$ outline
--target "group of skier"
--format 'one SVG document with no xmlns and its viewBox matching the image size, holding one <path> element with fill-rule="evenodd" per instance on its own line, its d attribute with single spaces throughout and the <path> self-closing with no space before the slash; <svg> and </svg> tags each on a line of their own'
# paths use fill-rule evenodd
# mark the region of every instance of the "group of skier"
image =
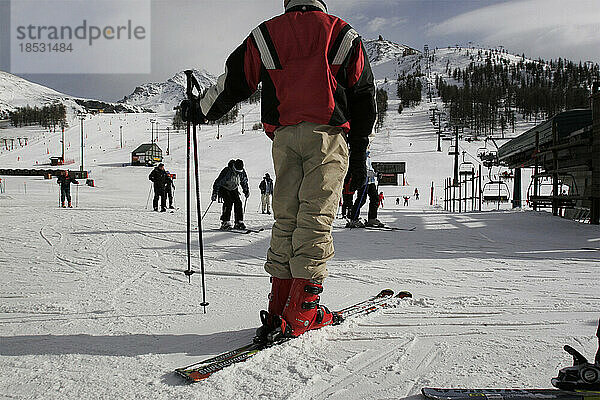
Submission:
<svg viewBox="0 0 600 400">
<path fill-rule="evenodd" d="M 153 192 L 154 190 L 153 207 L 154 211 L 159 211 L 158 206 L 160 199 L 160 212 L 166 212 L 167 208 L 166 207 L 167 197 L 169 202 L 169 209 L 174 209 L 174 197 L 173 195 L 175 187 L 173 180 L 173 176 L 170 172 L 165 170 L 163 162 L 153 169 L 149 176 L 149 180 L 153 182 Z"/>
</svg>

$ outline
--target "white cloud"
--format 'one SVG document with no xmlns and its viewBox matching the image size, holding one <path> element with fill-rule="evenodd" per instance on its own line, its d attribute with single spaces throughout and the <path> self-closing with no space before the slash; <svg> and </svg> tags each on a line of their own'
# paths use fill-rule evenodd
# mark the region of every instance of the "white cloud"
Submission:
<svg viewBox="0 0 600 400">
<path fill-rule="evenodd" d="M 480 41 L 490 46 L 503 45 L 514 51 L 526 51 L 530 56 L 555 57 L 584 57 L 598 61 L 599 56 L 597 50 L 600 46 L 600 0 L 526 0 L 524 1 L 513 1 L 481 8 L 457 16 L 430 27 L 428 33 L 429 37 L 449 37 L 470 35 L 473 40 Z"/>
<path fill-rule="evenodd" d="M 400 18 L 396 17 L 392 18 L 376 17 L 371 20 L 367 23 L 366 28 L 368 32 L 381 32 L 382 29 L 394 27 L 403 24 L 408 21 L 404 18 Z"/>
</svg>

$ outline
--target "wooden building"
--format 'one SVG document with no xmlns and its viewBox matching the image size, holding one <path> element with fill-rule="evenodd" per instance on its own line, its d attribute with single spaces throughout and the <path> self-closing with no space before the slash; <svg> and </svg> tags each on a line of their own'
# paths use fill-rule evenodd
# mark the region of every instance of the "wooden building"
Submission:
<svg viewBox="0 0 600 400">
<path fill-rule="evenodd" d="M 151 166 L 156 164 L 162 162 L 163 158 L 163 153 L 160 147 L 155 143 L 149 143 L 141 145 L 132 152 L 131 161 L 131 165 L 142 165 Z"/>
</svg>

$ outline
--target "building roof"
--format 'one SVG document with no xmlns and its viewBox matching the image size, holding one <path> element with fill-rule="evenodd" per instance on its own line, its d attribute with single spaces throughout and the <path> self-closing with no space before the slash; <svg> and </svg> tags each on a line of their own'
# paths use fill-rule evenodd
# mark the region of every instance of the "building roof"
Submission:
<svg viewBox="0 0 600 400">
<path fill-rule="evenodd" d="M 143 153 L 147 152 L 151 150 L 158 151 L 162 153 L 162 151 L 159 146 L 155 143 L 147 143 L 141 145 L 132 152 L 135 153 Z"/>
<path fill-rule="evenodd" d="M 542 148 L 552 146 L 553 142 L 553 125 L 556 124 L 557 142 L 565 141 L 572 133 L 592 125 L 592 111 L 589 109 L 576 109 L 566 111 L 558 114 L 532 128 L 501 146 L 498 151 L 498 158 L 500 162 L 509 166 L 513 167 L 522 163 L 527 164 L 527 162 L 533 160 L 533 156 L 536 150 L 536 135 L 539 139 L 539 147 Z"/>
</svg>

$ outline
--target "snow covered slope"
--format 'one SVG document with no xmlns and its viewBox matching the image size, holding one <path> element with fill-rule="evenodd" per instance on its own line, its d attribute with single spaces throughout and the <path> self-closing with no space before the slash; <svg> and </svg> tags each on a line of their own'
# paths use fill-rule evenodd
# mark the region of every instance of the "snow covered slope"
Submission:
<svg viewBox="0 0 600 400">
<path fill-rule="evenodd" d="M 126 104 L 140 107 L 158 112 L 171 112 L 175 106 L 179 105 L 186 95 L 186 74 L 182 71 L 176 74 L 165 82 L 157 83 L 149 83 L 138 86 L 130 95 L 124 97 L 120 102 Z M 202 89 L 209 87 L 216 82 L 216 77 L 204 70 L 194 70 L 194 74 L 198 82 Z"/>
<path fill-rule="evenodd" d="M 412 291 L 416 298 L 401 306 L 340 327 L 327 328 L 260 354 L 248 362 L 225 369 L 199 385 L 185 385 L 171 370 L 247 342 L 258 325 L 258 310 L 266 307 L 269 284 L 263 265 L 270 238 L 272 217 L 257 212 L 260 200 L 258 185 L 265 172 L 273 174 L 269 140 L 261 133 L 241 129 L 241 122 L 220 127 L 220 140 L 215 126 L 203 126 L 199 133 L 202 210 L 210 205 L 211 184 L 230 158 L 244 158 L 252 190 L 244 217 L 248 226 L 266 229 L 259 234 L 241 235 L 217 231 L 221 205 L 214 203 L 203 221 L 209 307 L 207 314 L 202 313 L 200 276 L 195 274 L 190 285 L 182 271 L 186 268 L 185 210 L 161 214 L 146 210 L 150 187 L 149 168 L 128 166 L 131 150 L 150 139 L 150 119 L 158 119 L 160 134 L 158 143 L 165 151 L 171 114 L 98 115 L 85 120 L 85 160 L 97 187 L 73 187 L 72 194 L 79 208 L 57 209 L 57 184 L 40 178 L 3 177 L 7 192 L 0 195 L 0 229 L 4 234 L 0 246 L 0 398 L 234 399 L 418 399 L 420 386 L 548 387 L 558 368 L 572 362 L 560 347 L 568 342 L 590 356 L 595 349 L 595 331 L 600 303 L 597 293 L 600 229 L 537 212 L 513 211 L 449 214 L 429 205 L 429 186 L 435 182 L 434 203 L 441 201 L 440 183 L 453 171 L 446 141 L 441 153 L 436 152 L 436 136 L 425 104 L 399 114 L 391 111 L 382 130 L 372 140 L 373 161 L 407 161 L 407 186 L 381 188 L 387 198 L 379 218 L 389 225 L 417 228 L 412 232 L 381 232 L 343 229 L 344 220 L 334 221 L 335 258 L 330 262 L 322 303 L 336 310 L 385 287 Z M 60 151 L 59 134 L 48 134 L 40 141 L 0 155 L 2 166 L 29 168 Z M 175 205 L 184 206 L 186 134 L 171 131 L 167 169 L 177 174 Z M 67 157 L 79 162 L 79 127 L 66 131 Z M 241 106 L 247 128 L 259 120 L 259 104 Z M 412 194 L 417 187 L 422 194 L 419 200 L 412 198 L 409 207 L 395 206 L 394 197 Z M 473 155 L 479 145 L 461 142 L 461 148 Z M 123 126 L 125 149 L 119 146 L 119 127 Z M 193 268 L 200 269 L 194 247 Z"/>
</svg>

